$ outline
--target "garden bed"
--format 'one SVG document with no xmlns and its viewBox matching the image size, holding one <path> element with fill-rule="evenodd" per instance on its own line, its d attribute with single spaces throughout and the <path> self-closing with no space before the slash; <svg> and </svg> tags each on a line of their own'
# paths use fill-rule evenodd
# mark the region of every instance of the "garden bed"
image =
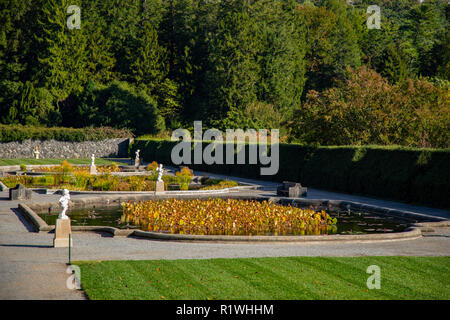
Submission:
<svg viewBox="0 0 450 320">
<path fill-rule="evenodd" d="M 23 184 L 26 188 L 45 189 L 67 189 L 73 191 L 105 191 L 126 192 L 155 191 L 156 181 L 158 177 L 158 173 L 156 169 L 159 164 L 153 163 L 148 165 L 145 171 L 137 173 L 130 173 L 122 172 L 120 167 L 115 164 L 97 167 L 98 174 L 89 174 L 89 166 L 73 166 L 66 161 L 63 161 L 60 166 L 55 166 L 36 168 L 29 174 L 25 173 L 7 176 L 1 179 L 2 183 L 9 188 L 15 187 L 18 184 Z M 207 177 L 201 177 L 197 183 L 192 183 L 193 174 L 188 168 L 184 168 L 174 175 L 167 174 L 162 176 L 165 186 L 165 190 L 204 190 L 225 189 L 239 186 L 237 182 L 220 179 L 211 179 Z"/>
</svg>

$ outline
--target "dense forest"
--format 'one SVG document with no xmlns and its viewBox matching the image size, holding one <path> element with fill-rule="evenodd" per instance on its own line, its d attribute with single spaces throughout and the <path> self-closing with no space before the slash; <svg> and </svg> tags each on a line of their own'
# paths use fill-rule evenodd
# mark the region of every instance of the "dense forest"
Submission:
<svg viewBox="0 0 450 320">
<path fill-rule="evenodd" d="M 417 0 L 365 0 L 361 1 L 329 0 L 304 1 L 286 0 L 7 0 L 0 0 L 0 123 L 71 127 L 106 126 L 131 129 L 136 135 L 155 134 L 180 127 L 191 128 L 193 120 L 203 120 L 204 127 L 229 128 L 280 128 L 283 141 L 319 145 L 366 144 L 450 147 L 449 67 L 449 8 L 447 1 L 433 0 L 420 4 Z M 67 9 L 71 4 L 81 7 L 81 28 L 69 30 Z M 370 29 L 367 25 L 369 4 L 381 7 L 381 29 Z"/>
</svg>

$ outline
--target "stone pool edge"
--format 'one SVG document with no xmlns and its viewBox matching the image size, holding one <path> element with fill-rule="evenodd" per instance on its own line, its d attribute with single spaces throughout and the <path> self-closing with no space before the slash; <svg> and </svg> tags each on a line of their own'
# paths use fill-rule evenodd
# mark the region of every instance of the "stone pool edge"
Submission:
<svg viewBox="0 0 450 320">
<path fill-rule="evenodd" d="M 435 222 L 424 222 L 414 224 L 403 232 L 399 232 L 383 234 L 338 235 L 302 236 L 241 236 L 168 234 L 156 232 L 144 231 L 136 229 L 119 229 L 114 227 L 104 226 L 72 226 L 72 231 L 81 232 L 106 232 L 115 236 L 132 236 L 156 240 L 177 241 L 189 241 L 202 242 L 206 241 L 217 242 L 309 242 L 317 242 L 376 241 L 410 240 L 422 237 L 422 232 L 432 232 L 434 227 L 450 227 L 450 220 L 435 219 Z M 279 197 L 270 197 L 271 200 L 279 200 L 276 202 L 286 202 L 316 205 L 332 205 L 340 207 L 344 206 L 351 209 L 363 209 L 377 212 L 383 214 L 391 214 L 399 212 L 408 215 L 415 214 L 407 211 L 395 210 L 369 205 L 363 205 L 349 201 L 331 200 L 288 199 Z M 29 204 L 19 203 L 18 208 L 36 228 L 38 232 L 48 232 L 54 230 L 54 226 L 47 224 L 43 219 L 38 216 L 30 206 L 35 207 L 52 207 L 55 203 L 31 203 Z M 91 204 L 94 203 L 109 204 L 111 199 L 96 198 L 89 199 Z M 86 203 L 85 199 L 78 199 L 72 202 L 85 205 Z M 118 197 L 114 202 L 120 202 L 122 197 Z M 135 197 L 134 201 L 142 197 Z M 261 199 L 266 199 L 266 197 L 257 197 Z"/>
</svg>

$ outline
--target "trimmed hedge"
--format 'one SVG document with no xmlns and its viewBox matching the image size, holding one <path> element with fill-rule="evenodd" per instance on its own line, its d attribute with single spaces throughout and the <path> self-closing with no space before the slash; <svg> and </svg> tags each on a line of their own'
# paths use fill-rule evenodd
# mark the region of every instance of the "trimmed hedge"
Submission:
<svg viewBox="0 0 450 320">
<path fill-rule="evenodd" d="M 37 140 L 49 140 L 53 139 L 59 141 L 71 141 L 75 142 L 86 141 L 95 141 L 116 138 L 121 138 L 134 137 L 130 130 L 116 129 L 110 127 L 106 127 L 92 128 L 94 127 L 80 128 L 52 127 L 41 127 L 17 125 L 6 125 L 0 124 L 0 142 L 24 141 L 28 139 Z"/>
<path fill-rule="evenodd" d="M 187 166 L 194 169 L 251 178 L 276 181 L 293 181 L 300 182 L 306 186 L 347 193 L 373 196 L 446 208 L 450 208 L 450 149 L 437 150 L 433 149 L 422 149 L 399 147 L 362 146 L 314 147 L 292 144 L 280 144 L 280 165 L 278 174 L 271 176 L 260 176 L 260 165 L 208 165 L 204 164 Z M 174 165 L 171 161 L 171 150 L 179 142 L 156 140 L 135 140 L 131 148 L 132 155 L 139 148 L 144 161 L 155 161 L 170 165 Z M 246 159 L 249 150 L 246 146 Z M 204 142 L 203 148 L 209 144 Z"/>
</svg>

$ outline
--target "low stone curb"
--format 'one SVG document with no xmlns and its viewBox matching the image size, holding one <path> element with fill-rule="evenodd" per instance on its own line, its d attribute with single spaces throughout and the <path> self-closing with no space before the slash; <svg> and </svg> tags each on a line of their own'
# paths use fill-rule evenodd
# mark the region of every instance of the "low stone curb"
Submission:
<svg viewBox="0 0 450 320">
<path fill-rule="evenodd" d="M 40 217 L 27 205 L 22 203 L 18 203 L 18 208 L 35 227 L 38 231 L 50 231 L 54 230 L 54 226 L 52 227 L 50 226 Z"/>
<path fill-rule="evenodd" d="M 1 181 L 0 182 L 0 191 L 6 191 L 10 189 Z"/>
<path fill-rule="evenodd" d="M 225 193 L 238 192 L 242 190 L 254 190 L 257 188 L 254 186 L 236 186 L 238 187 L 225 188 L 221 189 L 205 190 L 176 190 L 170 191 L 156 192 L 156 195 L 212 195 Z M 96 195 L 112 195 L 119 194 L 128 195 L 132 194 L 143 195 L 155 195 L 155 191 L 70 191 L 70 194 L 75 195 L 81 195 L 85 194 L 87 195 L 91 194 Z M 30 188 L 34 191 L 42 191 L 54 193 L 61 191 L 61 189 L 32 188 Z"/>
<path fill-rule="evenodd" d="M 102 226 L 73 226 L 71 227 L 72 231 L 85 232 L 106 232 L 112 234 L 113 236 L 126 237 L 131 235 L 136 231 L 132 229 L 119 229 L 114 227 Z"/>
<path fill-rule="evenodd" d="M 422 233 L 430 232 L 434 232 L 435 230 L 435 228 L 450 227 L 450 221 L 448 220 L 443 220 L 445 221 L 431 222 L 427 222 L 417 223 L 413 224 L 413 227 L 416 227 L 420 229 Z"/>
<path fill-rule="evenodd" d="M 409 228 L 404 232 L 384 234 L 374 234 L 352 235 L 321 235 L 317 236 L 313 235 L 309 236 L 253 236 L 201 235 L 191 235 L 169 234 L 154 232 L 150 232 L 139 230 L 135 230 L 133 234 L 134 236 L 152 239 L 176 241 L 204 241 L 227 242 L 322 242 L 361 241 L 374 241 L 391 240 L 414 239 L 423 236 L 419 228 Z"/>
</svg>

